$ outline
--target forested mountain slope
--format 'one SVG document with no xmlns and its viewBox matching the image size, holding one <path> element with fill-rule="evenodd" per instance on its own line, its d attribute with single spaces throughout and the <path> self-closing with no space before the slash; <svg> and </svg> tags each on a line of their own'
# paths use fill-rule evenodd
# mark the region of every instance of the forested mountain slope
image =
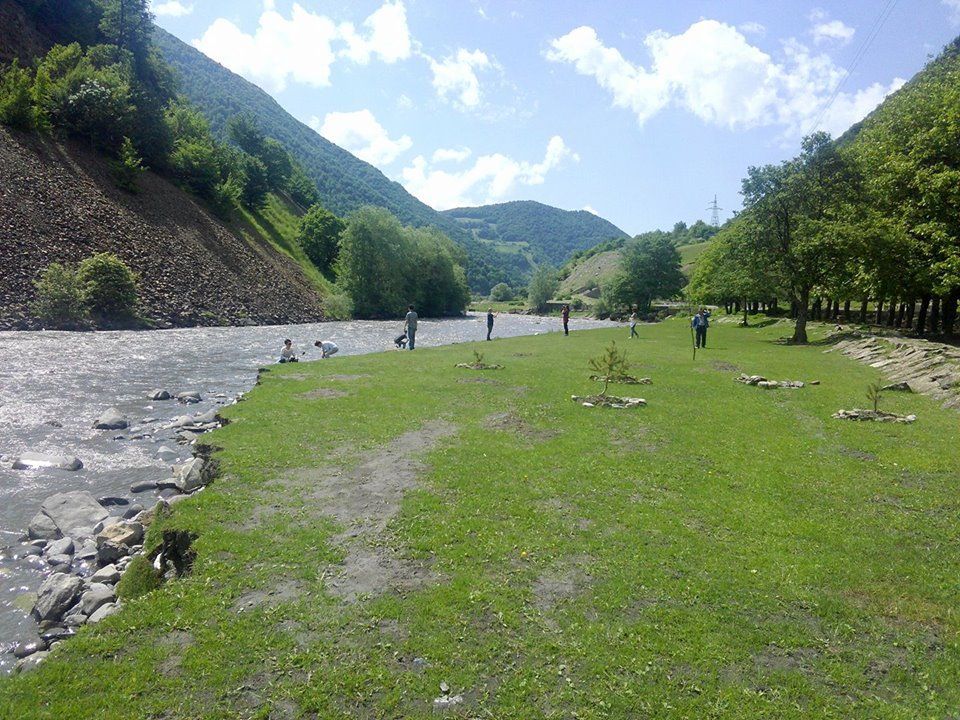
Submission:
<svg viewBox="0 0 960 720">
<path fill-rule="evenodd" d="M 525 244 L 534 262 L 546 262 L 556 265 L 566 262 L 575 252 L 588 249 L 605 240 L 628 237 L 627 233 L 608 221 L 587 211 L 568 211 L 533 201 L 515 201 L 476 207 L 465 207 L 448 210 L 443 213 L 472 233 L 479 240 L 494 244 L 503 243 Z"/>
</svg>

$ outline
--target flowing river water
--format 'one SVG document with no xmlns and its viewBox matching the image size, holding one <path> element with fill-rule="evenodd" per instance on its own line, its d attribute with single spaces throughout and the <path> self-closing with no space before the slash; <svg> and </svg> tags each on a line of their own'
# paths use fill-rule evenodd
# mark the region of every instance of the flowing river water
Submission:
<svg viewBox="0 0 960 720">
<path fill-rule="evenodd" d="M 20 538 L 46 498 L 60 492 L 83 490 L 95 496 L 123 496 L 148 507 L 156 501 L 156 493 L 131 496 L 130 486 L 137 481 L 158 481 L 170 477 L 170 464 L 190 458 L 191 446 L 177 443 L 176 430 L 163 427 L 183 414 L 199 414 L 228 403 L 253 386 L 259 367 L 276 362 L 284 338 L 291 338 L 306 360 L 320 358 L 312 343 L 320 338 L 338 343 L 340 356 L 391 350 L 393 338 L 403 330 L 399 321 L 349 321 L 307 325 L 187 329 L 141 332 L 0 332 L 0 549 L 0 612 L 0 672 L 8 672 L 15 660 L 9 652 L 19 643 L 36 638 L 37 628 L 29 613 L 34 594 L 48 572 L 43 557 L 24 557 Z M 469 315 L 463 318 L 420 322 L 416 345 L 426 347 L 484 339 L 484 315 Z M 560 330 L 560 319 L 501 314 L 496 320 L 494 337 L 529 335 Z M 80 471 L 11 469 L 13 458 L 26 451 L 76 455 L 85 465 Z M 130 430 L 108 431 L 92 429 L 94 421 L 108 408 L 118 408 L 131 422 Z M 146 399 L 154 388 L 171 392 L 198 391 L 203 401 L 186 407 L 175 401 L 155 402 Z M 610 326 L 609 322 L 571 319 L 571 330 Z M 162 445 L 175 450 L 179 458 L 160 459 L 156 453 Z"/>
</svg>

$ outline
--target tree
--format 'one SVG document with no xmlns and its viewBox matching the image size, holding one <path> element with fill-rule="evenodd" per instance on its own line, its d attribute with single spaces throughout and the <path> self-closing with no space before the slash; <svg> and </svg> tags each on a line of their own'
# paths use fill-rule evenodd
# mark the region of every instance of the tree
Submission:
<svg viewBox="0 0 960 720">
<path fill-rule="evenodd" d="M 113 164 L 115 181 L 119 188 L 132 192 L 136 192 L 138 188 L 137 181 L 145 169 L 135 147 L 129 138 L 124 138 L 120 150 L 118 159 Z"/>
<path fill-rule="evenodd" d="M 599 395 L 606 396 L 608 386 L 611 381 L 624 376 L 628 373 L 630 366 L 625 352 L 618 349 L 614 340 L 608 345 L 603 354 L 589 359 L 589 368 L 603 381 L 603 389 Z"/>
<path fill-rule="evenodd" d="M 264 163 L 257 158 L 241 152 L 237 160 L 235 180 L 240 188 L 240 199 L 244 206 L 254 210 L 261 208 L 266 203 L 266 197 L 270 190 L 267 169 Z"/>
<path fill-rule="evenodd" d="M 679 293 L 684 284 L 684 277 L 681 270 L 679 252 L 667 236 L 653 236 L 648 234 L 629 244 L 624 248 L 619 272 L 611 282 L 610 298 L 618 305 L 635 306 L 642 312 L 648 311 L 654 298 L 670 298 Z"/>
<path fill-rule="evenodd" d="M 416 271 L 412 274 L 416 284 L 410 291 L 415 299 L 418 312 L 429 317 L 435 317 L 461 313 L 469 302 L 470 297 L 465 273 L 460 263 L 465 262 L 461 249 L 457 248 L 452 241 L 435 228 L 405 228 L 404 233 L 412 247 L 412 260 Z"/>
<path fill-rule="evenodd" d="M 36 125 L 37 118 L 31 95 L 33 80 L 32 74 L 28 69 L 20 67 L 17 58 L 8 68 L 0 68 L 0 123 L 28 130 L 33 129 Z"/>
<path fill-rule="evenodd" d="M 264 153 L 265 146 L 267 141 L 256 120 L 250 114 L 242 113 L 232 117 L 227 124 L 228 133 L 231 140 L 246 153 L 254 157 L 260 158 Z"/>
<path fill-rule="evenodd" d="M 262 153 L 259 157 L 266 167 L 268 181 L 272 189 L 279 191 L 285 190 L 293 172 L 293 164 L 290 156 L 280 142 L 272 138 L 268 138 L 264 141 Z"/>
<path fill-rule="evenodd" d="M 106 319 L 128 319 L 135 313 L 137 302 L 137 277 L 122 260 L 112 253 L 103 252 L 84 259 L 80 264 L 77 276 L 83 288 L 83 295 L 86 306 L 93 315 Z"/>
<path fill-rule="evenodd" d="M 403 240 L 403 228 L 397 219 L 385 209 L 365 205 L 347 218 L 347 225 L 342 236 L 339 255 L 335 267 L 338 283 L 353 301 L 355 316 L 360 318 L 395 317 L 411 301 L 406 292 L 408 274 L 412 270 L 406 244 Z"/>
<path fill-rule="evenodd" d="M 298 163 L 293 162 L 292 170 L 288 180 L 286 189 L 292 199 L 301 207 L 308 208 L 319 202 L 319 195 L 316 184 L 306 173 Z"/>
<path fill-rule="evenodd" d="M 302 218 L 297 236 L 297 242 L 304 250 L 308 257 L 322 272 L 327 273 L 332 269 L 338 253 L 340 240 L 346 226 L 344 221 L 317 204 L 312 206 Z"/>
<path fill-rule="evenodd" d="M 84 288 L 75 268 L 55 262 L 47 266 L 35 283 L 36 297 L 32 311 L 43 321 L 59 327 L 76 327 L 87 319 L 88 314 L 84 299 Z"/>
<path fill-rule="evenodd" d="M 534 272 L 529 283 L 527 296 L 530 307 L 538 312 L 544 311 L 548 302 L 556 292 L 559 285 L 555 269 L 547 265 L 541 265 Z"/>
<path fill-rule="evenodd" d="M 509 285 L 505 283 L 498 283 L 490 289 L 490 299 L 499 302 L 513 300 L 513 291 Z"/>
<path fill-rule="evenodd" d="M 800 155 L 793 160 L 760 168 L 750 167 L 742 189 L 745 207 L 757 229 L 750 237 L 753 255 L 761 257 L 777 272 L 780 286 L 786 289 L 796 311 L 796 322 L 792 341 L 798 343 L 807 343 L 806 325 L 812 289 L 827 278 L 830 269 L 853 253 L 858 237 L 856 222 L 860 209 L 858 203 L 859 176 L 853 164 L 839 152 L 826 133 L 819 132 L 804 138 Z"/>
<path fill-rule="evenodd" d="M 99 26 L 101 32 L 108 42 L 131 53 L 139 63 L 145 62 L 151 48 L 153 21 L 149 0 L 101 0 L 103 14 Z"/>
</svg>

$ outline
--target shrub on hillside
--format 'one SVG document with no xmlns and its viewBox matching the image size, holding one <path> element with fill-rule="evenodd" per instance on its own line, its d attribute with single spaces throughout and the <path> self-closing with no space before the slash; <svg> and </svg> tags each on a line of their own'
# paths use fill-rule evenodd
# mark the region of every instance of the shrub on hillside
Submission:
<svg viewBox="0 0 960 720">
<path fill-rule="evenodd" d="M 353 302 L 347 294 L 340 292 L 334 292 L 324 297 L 322 302 L 325 320 L 348 320 L 353 318 Z"/>
<path fill-rule="evenodd" d="M 84 302 L 91 313 L 98 317 L 109 319 L 129 319 L 134 315 L 137 303 L 137 277 L 123 261 L 114 254 L 106 252 L 96 254 L 82 261 L 79 266 L 78 277 L 83 289 Z"/>
<path fill-rule="evenodd" d="M 36 296 L 33 306 L 33 312 L 45 323 L 58 327 L 74 327 L 84 322 L 87 318 L 83 284 L 80 280 L 76 270 L 64 264 L 53 262 L 41 274 L 40 278 L 35 282 Z"/>
<path fill-rule="evenodd" d="M 33 82 L 31 72 L 25 68 L 21 68 L 16 58 L 10 67 L 5 69 L 0 69 L 0 123 L 28 130 L 34 128 L 36 124 L 36 112 L 32 102 L 31 91 Z"/>
<path fill-rule="evenodd" d="M 313 264 L 317 266 L 322 272 L 328 272 L 336 259 L 339 247 L 340 239 L 346 226 L 345 222 L 318 204 L 311 207 L 301 220 L 297 237 L 297 241 Z"/>
<path fill-rule="evenodd" d="M 138 188 L 137 181 L 145 169 L 133 143 L 129 138 L 124 138 L 118 158 L 113 164 L 114 178 L 117 186 L 130 192 L 136 192 Z"/>
<path fill-rule="evenodd" d="M 514 296 L 513 291 L 509 285 L 501 282 L 492 287 L 490 293 L 490 299 L 494 301 L 507 301 L 512 300 Z"/>
</svg>

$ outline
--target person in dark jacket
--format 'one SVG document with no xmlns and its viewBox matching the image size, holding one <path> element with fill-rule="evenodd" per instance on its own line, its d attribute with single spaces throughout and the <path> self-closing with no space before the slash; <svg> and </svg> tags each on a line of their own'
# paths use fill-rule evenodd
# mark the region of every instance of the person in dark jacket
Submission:
<svg viewBox="0 0 960 720">
<path fill-rule="evenodd" d="M 489 341 L 491 340 L 491 335 L 494 325 L 494 320 L 495 316 L 492 308 L 488 308 L 488 311 L 486 317 L 487 335 L 486 340 Z"/>
<path fill-rule="evenodd" d="M 691 319 L 691 325 L 695 331 L 695 342 L 696 348 L 706 348 L 707 332 L 709 325 L 709 320 L 710 312 L 703 308 Z"/>
<path fill-rule="evenodd" d="M 561 311 L 561 315 L 564 332 L 565 335 L 569 335 L 568 323 L 569 323 L 570 308 L 568 304 L 563 304 Z"/>
</svg>

